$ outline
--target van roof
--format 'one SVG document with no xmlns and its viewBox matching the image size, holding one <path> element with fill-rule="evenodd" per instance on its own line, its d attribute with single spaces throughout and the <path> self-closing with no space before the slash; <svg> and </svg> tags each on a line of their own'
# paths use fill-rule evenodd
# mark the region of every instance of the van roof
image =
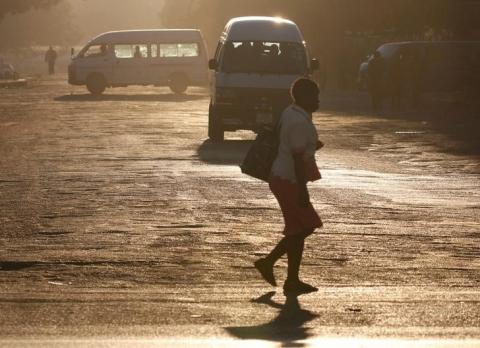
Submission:
<svg viewBox="0 0 480 348">
<path fill-rule="evenodd" d="M 249 41 L 294 42 L 303 42 L 304 40 L 302 35 L 299 29 L 295 23 L 289 20 L 277 17 L 247 16 L 249 17 L 239 17 L 231 19 L 227 24 L 222 35 L 222 40 L 235 41 Z"/>
<path fill-rule="evenodd" d="M 199 30 L 195 29 L 150 29 L 148 30 L 134 30 L 112 31 L 101 34 L 90 41 L 90 44 L 103 44 L 126 43 L 130 43 L 155 42 L 160 40 L 164 42 L 183 42 L 201 39 L 201 34 Z"/>
</svg>

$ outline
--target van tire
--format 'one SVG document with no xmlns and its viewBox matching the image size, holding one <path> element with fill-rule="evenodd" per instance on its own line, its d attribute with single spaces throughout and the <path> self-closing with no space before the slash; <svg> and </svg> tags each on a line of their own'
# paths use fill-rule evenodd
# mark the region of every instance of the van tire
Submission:
<svg viewBox="0 0 480 348">
<path fill-rule="evenodd" d="M 87 79 L 86 84 L 88 91 L 93 95 L 99 96 L 100 95 L 104 92 L 107 86 L 105 78 L 102 74 L 96 73 L 92 74 L 90 74 Z"/>
<path fill-rule="evenodd" d="M 184 73 L 175 73 L 170 76 L 168 80 L 168 84 L 172 92 L 176 94 L 182 94 L 187 90 L 188 86 L 188 80 Z"/>
<path fill-rule="evenodd" d="M 208 129 L 208 136 L 211 140 L 216 142 L 220 142 L 224 140 L 224 131 L 221 124 L 220 120 L 217 118 L 214 106 L 210 102 L 209 108 Z"/>
</svg>

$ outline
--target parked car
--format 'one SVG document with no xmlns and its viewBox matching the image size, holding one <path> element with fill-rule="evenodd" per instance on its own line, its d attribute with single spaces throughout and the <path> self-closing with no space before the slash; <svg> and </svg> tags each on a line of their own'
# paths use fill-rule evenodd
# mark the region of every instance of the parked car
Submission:
<svg viewBox="0 0 480 348">
<path fill-rule="evenodd" d="M 16 80 L 19 78 L 19 74 L 15 71 L 15 69 L 12 64 L 7 63 L 3 62 L 0 62 L 0 79 Z"/>
<path fill-rule="evenodd" d="M 289 91 L 292 82 L 300 76 L 309 76 L 318 66 L 318 60 L 310 58 L 303 36 L 295 23 L 284 19 L 269 17 L 241 17 L 231 19 L 226 25 L 218 44 L 214 58 L 209 61 L 209 67 L 213 72 L 209 113 L 208 132 L 209 138 L 215 141 L 223 141 L 225 131 L 248 130 L 258 131 L 261 127 L 274 124 L 284 109 L 291 102 Z"/>
<path fill-rule="evenodd" d="M 416 64 L 418 73 L 413 77 L 419 81 L 419 89 L 423 92 L 450 92 L 474 88 L 480 88 L 480 41 L 419 41 L 417 42 L 402 42 L 388 43 L 381 46 L 376 50 L 381 54 L 384 61 L 385 71 L 384 77 L 385 86 L 388 86 L 388 82 L 391 80 L 395 59 L 401 56 L 407 61 L 412 61 Z M 359 86 L 365 86 L 367 77 L 368 63 L 373 57 L 369 56 L 366 61 L 361 63 L 359 69 Z"/>
<path fill-rule="evenodd" d="M 108 32 L 100 35 L 93 39 L 73 58 L 69 68 L 68 82 L 73 85 L 85 85 L 92 95 L 101 95 L 107 87 L 123 87 L 131 85 L 142 85 L 169 86 L 174 93 L 184 93 L 189 86 L 199 86 L 208 85 L 207 52 L 206 46 L 200 31 L 191 29 L 173 29 L 169 30 L 140 30 Z"/>
</svg>

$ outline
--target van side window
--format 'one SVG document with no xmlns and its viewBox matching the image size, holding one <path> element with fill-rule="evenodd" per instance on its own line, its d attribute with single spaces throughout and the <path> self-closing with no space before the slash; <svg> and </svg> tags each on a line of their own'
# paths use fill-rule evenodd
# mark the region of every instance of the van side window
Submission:
<svg viewBox="0 0 480 348">
<path fill-rule="evenodd" d="M 199 47 L 197 43 L 183 43 L 178 45 L 178 55 L 181 57 L 194 57 L 199 56 Z"/>
<path fill-rule="evenodd" d="M 199 47 L 197 43 L 178 43 L 176 44 L 160 44 L 160 57 L 168 58 L 171 57 L 195 57 L 199 56 Z"/>
<path fill-rule="evenodd" d="M 147 58 L 148 56 L 148 45 L 144 44 L 122 44 L 118 45 L 115 45 L 115 57 L 118 58 L 122 59 L 137 58 Z"/>
<path fill-rule="evenodd" d="M 104 44 L 96 44 L 98 45 L 93 45 L 89 46 L 85 52 L 83 53 L 83 57 L 86 58 L 98 57 L 102 56 L 106 56 L 108 51 L 108 46 Z"/>
<path fill-rule="evenodd" d="M 150 47 L 150 57 L 154 58 L 158 57 L 158 48 L 159 48 L 157 44 L 152 44 Z"/>
</svg>

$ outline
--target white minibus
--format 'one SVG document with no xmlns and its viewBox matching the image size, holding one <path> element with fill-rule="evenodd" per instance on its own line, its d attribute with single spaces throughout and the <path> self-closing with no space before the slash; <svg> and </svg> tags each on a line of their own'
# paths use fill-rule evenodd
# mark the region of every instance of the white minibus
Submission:
<svg viewBox="0 0 480 348">
<path fill-rule="evenodd" d="M 302 76 L 309 76 L 318 66 L 317 59 L 310 59 L 306 44 L 300 31 L 295 23 L 286 19 L 271 17 L 240 17 L 229 20 L 220 38 L 214 58 L 209 61 L 209 66 L 213 73 L 209 114 L 208 134 L 210 139 L 216 141 L 223 141 L 225 131 L 234 131 L 242 129 L 257 131 L 263 127 L 274 124 L 290 101 L 289 90 L 293 81 Z"/>
<path fill-rule="evenodd" d="M 68 80 L 71 85 L 85 85 L 91 94 L 98 95 L 103 93 L 107 87 L 123 87 L 131 85 L 142 85 L 169 86 L 174 93 L 184 93 L 189 86 L 199 86 L 208 85 L 207 52 L 204 40 L 199 30 L 183 29 L 172 29 L 168 30 L 137 30 L 108 32 L 100 35 L 91 40 L 72 60 L 68 70 L 69 74 Z"/>
</svg>

